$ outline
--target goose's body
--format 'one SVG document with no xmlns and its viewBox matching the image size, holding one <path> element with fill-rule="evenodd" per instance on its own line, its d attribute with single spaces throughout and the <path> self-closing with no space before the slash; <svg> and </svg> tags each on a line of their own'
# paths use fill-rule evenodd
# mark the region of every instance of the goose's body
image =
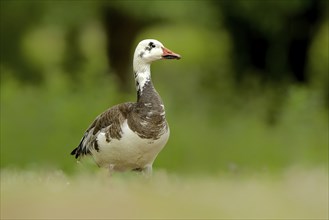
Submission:
<svg viewBox="0 0 329 220">
<path fill-rule="evenodd" d="M 137 103 L 130 102 L 117 105 L 100 114 L 89 127 L 85 133 L 78 147 L 73 150 L 71 154 L 78 158 L 87 154 L 91 154 L 97 164 L 101 167 L 107 168 L 111 171 L 122 171 L 131 170 L 142 171 L 148 174 L 152 173 L 152 165 L 156 157 L 165 145 L 169 137 L 169 128 L 165 116 L 165 112 L 164 105 L 159 95 L 156 91 L 151 80 L 150 66 L 153 61 L 166 58 L 169 59 L 180 59 L 179 55 L 172 52 L 164 47 L 158 40 L 142 40 L 136 48 L 134 56 L 134 70 L 137 94 Z"/>
</svg>

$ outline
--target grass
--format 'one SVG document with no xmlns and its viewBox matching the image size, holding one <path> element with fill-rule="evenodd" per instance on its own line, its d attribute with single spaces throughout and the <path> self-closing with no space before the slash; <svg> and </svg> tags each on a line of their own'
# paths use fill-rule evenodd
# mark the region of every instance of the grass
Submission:
<svg viewBox="0 0 329 220">
<path fill-rule="evenodd" d="M 172 218 L 203 219 L 328 219 L 328 170 L 323 168 L 308 169 L 291 168 L 280 174 L 270 175 L 266 172 L 249 175 L 220 174 L 209 176 L 184 176 L 173 174 L 169 174 L 163 171 L 156 171 L 152 179 L 147 179 L 131 173 L 127 174 L 117 174 L 111 177 L 101 170 L 95 173 L 81 173 L 69 176 L 59 170 L 48 170 L 38 171 L 34 170 L 24 171 L 5 169 L 1 171 L 1 219 L 142 219 L 168 219 Z"/>
<path fill-rule="evenodd" d="M 68 154 L 78 143 L 85 129 L 98 114 L 114 104 L 135 100 L 135 93 L 123 94 L 119 92 L 114 76 L 104 73 L 104 55 L 94 55 L 96 48 L 76 78 L 69 78 L 67 73 L 60 67 L 51 66 L 43 72 L 45 81 L 39 85 L 25 84 L 13 78 L 11 70 L 2 68 L 0 95 L 1 195 L 1 219 L 101 219 L 138 218 L 143 219 L 168 218 L 207 219 L 213 218 L 232 219 L 328 219 L 328 109 L 324 107 L 326 102 L 318 90 L 310 87 L 295 85 L 279 88 L 263 88 L 252 81 L 244 88 L 235 88 L 231 81 L 229 64 L 230 56 L 225 56 L 229 48 L 225 33 L 217 40 L 220 47 L 212 47 L 211 58 L 207 56 L 209 49 L 192 51 L 187 48 L 178 48 L 190 45 L 200 45 L 213 40 L 213 35 L 200 39 L 190 30 L 186 30 L 189 43 L 173 45 L 178 51 L 188 51 L 180 62 L 154 64 L 154 83 L 165 103 L 167 117 L 171 131 L 171 136 L 167 145 L 154 162 L 155 174 L 151 181 L 132 174 L 115 175 L 111 179 L 106 174 L 87 162 L 77 170 L 74 158 Z M 279 120 L 271 126 L 267 123 L 269 115 Z M 220 63 L 216 57 L 228 57 Z M 95 40 L 87 38 L 93 46 Z"/>
<path fill-rule="evenodd" d="M 224 30 L 217 33 L 211 31 L 179 26 L 151 28 L 138 38 L 153 36 L 160 39 L 184 57 L 178 62 L 160 62 L 152 66 L 154 84 L 164 101 L 171 134 L 170 140 L 155 162 L 155 174 L 150 181 L 133 174 L 118 174 L 110 178 L 94 165 L 85 164 L 76 170 L 75 159 L 68 154 L 78 143 L 84 131 L 96 116 L 110 106 L 122 102 L 135 100 L 136 93 L 122 94 L 117 87 L 116 79 L 107 71 L 105 45 L 102 31 L 91 24 L 81 35 L 81 49 L 86 59 L 75 77 L 69 77 L 70 73 L 63 69 L 64 34 L 58 29 L 47 28 L 36 32 L 23 41 L 26 56 L 42 70 L 43 82 L 37 85 L 22 82 L 14 78 L 14 72 L 1 64 L 0 121 L 1 219 L 101 219 L 138 218 L 143 219 L 168 218 L 207 219 L 214 218 L 233 219 L 328 219 L 328 145 L 329 135 L 327 102 L 323 95 L 327 90 L 328 54 L 323 45 L 327 45 L 327 34 L 321 34 L 311 49 L 308 73 L 313 86 L 292 85 L 264 88 L 256 79 L 252 79 L 242 88 L 236 88 L 232 82 L 233 68 L 230 38 Z M 269 115 L 279 120 L 270 126 L 266 123 Z M 181 36 L 173 41 L 169 33 Z M 213 42 L 205 48 L 204 42 Z M 132 80 L 131 88 L 135 87 Z"/>
<path fill-rule="evenodd" d="M 172 83 L 173 90 L 166 89 L 159 84 L 159 91 L 165 100 L 167 116 L 171 131 L 171 136 L 168 143 L 155 162 L 155 167 L 165 168 L 170 172 L 188 172 L 192 173 L 209 171 L 211 173 L 231 168 L 256 170 L 269 169 L 284 169 L 294 164 L 311 165 L 322 165 L 328 163 L 328 119 L 327 110 L 322 108 L 310 89 L 296 87 L 291 89 L 277 125 L 272 127 L 264 124 L 265 106 L 269 102 L 266 95 L 255 97 L 249 101 L 242 102 L 236 106 L 225 100 L 212 100 L 200 89 L 198 93 L 201 97 L 198 102 L 191 99 L 189 94 L 177 84 Z M 1 87 L 1 116 L 0 125 L 1 139 L 1 168 L 10 167 L 27 168 L 34 166 L 50 165 L 66 171 L 73 169 L 75 161 L 69 154 L 78 143 L 84 131 L 98 114 L 107 108 L 118 103 L 135 99 L 134 91 L 129 97 L 121 97 L 113 84 L 107 85 L 111 80 L 82 83 L 75 89 L 67 85 L 68 81 L 62 74 L 50 76 L 45 86 L 23 86 L 14 80 L 7 80 Z M 186 81 L 189 76 L 182 76 L 182 81 Z M 233 94 L 230 100 L 238 99 Z M 96 90 L 95 85 L 100 86 Z M 99 94 L 110 94 L 105 96 Z M 179 95 L 174 95 L 178 91 Z"/>
<path fill-rule="evenodd" d="M 281 170 L 296 164 L 307 166 L 319 166 L 328 164 L 328 141 L 329 137 L 328 110 L 325 106 L 325 100 L 320 91 L 322 87 L 315 88 L 311 86 L 291 85 L 266 86 L 254 77 L 238 87 L 233 82 L 233 73 L 230 52 L 230 41 L 226 32 L 214 33 L 200 30 L 193 27 L 160 27 L 146 31 L 139 39 L 148 36 L 160 37 L 177 52 L 182 52 L 183 59 L 178 62 L 160 61 L 152 64 L 152 79 L 166 106 L 166 116 L 170 126 L 171 134 L 168 143 L 155 162 L 155 168 L 165 168 L 168 172 L 209 174 L 233 169 L 237 171 L 252 170 Z M 116 104 L 137 99 L 134 89 L 133 76 L 129 79 L 132 91 L 128 94 L 122 93 L 113 74 L 109 74 L 106 59 L 105 44 L 101 30 L 98 26 L 91 25 L 82 36 L 82 50 L 87 60 L 79 68 L 78 74 L 73 77 L 59 63 L 63 58 L 59 48 L 64 40 L 62 34 L 54 35 L 54 30 L 48 27 L 25 41 L 31 41 L 30 55 L 37 53 L 40 60 L 35 62 L 42 70 L 43 81 L 38 84 L 31 84 L 15 79 L 13 70 L 0 64 L 1 74 L 0 99 L 0 121 L 1 169 L 11 167 L 26 169 L 49 165 L 65 171 L 73 171 L 75 160 L 69 154 L 78 144 L 85 130 L 99 113 Z M 171 41 L 167 33 L 178 32 L 186 42 Z M 39 48 L 40 38 L 50 46 L 49 53 Z M 317 60 L 316 67 L 326 68 L 325 59 Z M 213 42 L 211 47 L 199 47 L 205 42 Z M 269 118 L 277 119 L 275 124 L 268 125 Z M 56 48 L 52 42 L 59 37 Z M 51 55 L 44 60 L 43 54 Z"/>
</svg>

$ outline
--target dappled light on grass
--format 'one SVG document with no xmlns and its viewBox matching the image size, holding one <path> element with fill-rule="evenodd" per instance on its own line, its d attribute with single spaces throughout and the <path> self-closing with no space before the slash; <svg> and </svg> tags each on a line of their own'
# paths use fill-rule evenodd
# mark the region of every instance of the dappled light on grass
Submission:
<svg viewBox="0 0 329 220">
<path fill-rule="evenodd" d="M 105 171 L 101 171 L 94 173 L 82 173 L 72 176 L 68 176 L 60 171 L 23 171 L 1 170 L 1 219 L 19 218 L 44 219 L 52 219 L 63 218 L 67 219 L 128 218 L 234 218 L 242 219 L 253 218 L 269 219 L 268 218 L 320 219 L 328 218 L 328 170 L 320 168 L 308 170 L 293 168 L 281 174 L 272 175 L 268 173 L 238 176 L 225 174 L 210 176 L 180 176 L 160 171 L 156 171 L 152 179 L 147 179 L 133 173 L 119 174 L 109 177 Z"/>
</svg>

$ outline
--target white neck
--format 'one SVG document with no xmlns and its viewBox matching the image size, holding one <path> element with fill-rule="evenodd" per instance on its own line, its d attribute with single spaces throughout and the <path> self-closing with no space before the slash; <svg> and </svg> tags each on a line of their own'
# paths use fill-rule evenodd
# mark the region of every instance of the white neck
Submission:
<svg viewBox="0 0 329 220">
<path fill-rule="evenodd" d="M 137 59 L 135 59 L 133 65 L 135 76 L 136 90 L 142 93 L 144 87 L 147 82 L 151 80 L 150 64 L 149 63 L 141 62 L 141 60 Z"/>
</svg>

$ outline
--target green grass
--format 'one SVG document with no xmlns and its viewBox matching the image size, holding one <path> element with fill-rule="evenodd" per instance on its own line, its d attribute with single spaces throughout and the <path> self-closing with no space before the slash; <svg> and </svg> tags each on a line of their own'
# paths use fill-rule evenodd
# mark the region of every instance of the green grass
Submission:
<svg viewBox="0 0 329 220">
<path fill-rule="evenodd" d="M 152 179 L 146 179 L 133 173 L 125 174 L 119 174 L 109 177 L 106 172 L 100 171 L 95 173 L 81 172 L 70 177 L 59 170 L 47 170 L 40 171 L 32 170 L 18 171 L 7 169 L 1 171 L 1 219 L 126 219 L 130 218 L 139 219 L 169 219 L 173 218 L 200 219 L 328 219 L 328 173 L 326 169 L 320 167 L 311 169 L 290 168 L 280 174 L 273 175 L 266 172 L 244 175 L 222 174 L 209 176 L 205 175 L 184 176 L 175 174 L 170 174 L 157 170 Z"/>
<path fill-rule="evenodd" d="M 142 218 L 195 218 L 278 219 L 282 218 L 307 219 L 328 219 L 328 142 L 329 138 L 327 98 L 328 53 L 324 45 L 328 45 L 327 31 L 321 31 L 310 49 L 307 74 L 311 85 L 279 85 L 268 87 L 254 78 L 236 87 L 233 82 L 235 61 L 231 53 L 232 45 L 229 34 L 223 29 L 215 31 L 205 27 L 201 29 L 195 26 L 177 25 L 153 26 L 142 33 L 137 39 L 153 37 L 165 42 L 168 47 L 184 57 L 178 62 L 158 62 L 152 65 L 152 79 L 165 104 L 171 135 L 168 143 L 156 160 L 154 165 L 155 175 L 150 181 L 131 174 L 120 174 L 110 178 L 89 160 L 77 166 L 74 158 L 68 154 L 78 143 L 85 130 L 97 115 L 114 104 L 135 100 L 133 76 L 130 77 L 132 92 L 128 94 L 121 94 L 113 74 L 106 73 L 108 69 L 104 34 L 99 24 L 91 22 L 83 28 L 79 44 L 85 60 L 74 77 L 63 69 L 65 46 L 65 31 L 57 27 L 40 26 L 24 37 L 21 48 L 30 64 L 40 70 L 44 81 L 37 85 L 21 82 L 14 78 L 13 70 L 1 63 L 0 113 L 1 219 L 51 219 Z M 272 126 L 267 123 L 269 116 L 278 119 Z"/>
<path fill-rule="evenodd" d="M 268 103 L 267 95 L 259 95 L 250 100 L 239 101 L 234 104 L 239 98 L 232 93 L 230 101 L 226 102 L 220 95 L 213 100 L 201 89 L 196 86 L 192 87 L 197 91 L 199 101 L 190 98 L 190 94 L 176 82 L 171 83 L 171 89 L 165 89 L 161 83 L 162 78 L 158 75 L 154 80 L 166 104 L 167 119 L 170 125 L 171 135 L 168 143 L 155 162 L 154 167 L 166 169 L 170 172 L 195 173 L 212 173 L 220 171 L 228 171 L 232 169 L 240 171 L 249 170 L 279 170 L 294 165 L 315 166 L 328 164 L 328 119 L 327 110 L 322 107 L 311 89 L 300 87 L 293 87 L 289 90 L 287 100 L 283 108 L 277 125 L 271 127 L 265 124 L 266 107 Z M 80 81 L 76 85 L 69 87 L 69 81 L 61 74 L 49 78 L 44 86 L 30 86 L 22 85 L 13 80 L 7 80 L 1 87 L 1 140 L 1 167 L 15 167 L 22 168 L 50 166 L 69 171 L 74 170 L 75 160 L 69 153 L 78 143 L 84 131 L 98 114 L 110 106 L 121 102 L 135 100 L 135 95 L 133 91 L 130 95 L 121 95 L 116 89 L 112 78 L 101 80 L 92 78 L 87 82 Z M 184 75 L 181 80 L 186 83 L 188 76 Z"/>
<path fill-rule="evenodd" d="M 194 26 L 175 26 L 155 27 L 144 31 L 139 38 L 150 36 L 159 37 L 169 46 L 177 52 L 182 52 L 183 59 L 176 61 L 160 61 L 152 64 L 152 79 L 166 106 L 166 113 L 171 132 L 170 140 L 155 162 L 155 168 L 165 169 L 169 172 L 213 174 L 219 172 L 238 172 L 267 170 L 275 172 L 296 165 L 314 167 L 328 164 L 328 141 L 329 137 L 328 118 L 328 110 L 325 106 L 321 86 L 280 85 L 266 87 L 255 79 L 240 85 L 241 89 L 233 86 L 233 62 L 230 55 L 230 38 L 224 30 L 214 33 L 208 30 L 201 31 Z M 73 77 L 60 65 L 63 54 L 60 50 L 64 40 L 59 29 L 42 28 L 26 40 L 28 44 L 27 55 L 34 57 L 37 66 L 42 67 L 41 71 L 44 81 L 37 85 L 19 81 L 14 78 L 13 70 L 1 64 L 0 113 L 0 122 L 1 168 L 24 168 L 49 166 L 68 171 L 74 171 L 75 161 L 69 154 L 78 144 L 85 130 L 98 114 L 116 104 L 137 99 L 134 89 L 133 75 L 130 79 L 131 92 L 125 95 L 117 88 L 118 84 L 113 74 L 106 73 L 107 67 L 104 36 L 99 26 L 89 25 L 81 37 L 82 50 L 87 60 L 79 68 L 78 74 Z M 321 59 L 312 65 L 325 71 L 327 59 Z M 176 41 L 166 33 L 178 33 L 186 42 Z M 40 51 L 39 44 L 41 38 L 45 45 L 51 46 L 45 51 Z M 269 116 L 278 119 L 275 125 L 269 126 L 267 122 Z M 212 47 L 201 47 L 205 42 L 213 42 Z M 51 55 L 44 60 L 44 54 Z M 54 38 L 58 41 L 55 47 Z"/>
</svg>

